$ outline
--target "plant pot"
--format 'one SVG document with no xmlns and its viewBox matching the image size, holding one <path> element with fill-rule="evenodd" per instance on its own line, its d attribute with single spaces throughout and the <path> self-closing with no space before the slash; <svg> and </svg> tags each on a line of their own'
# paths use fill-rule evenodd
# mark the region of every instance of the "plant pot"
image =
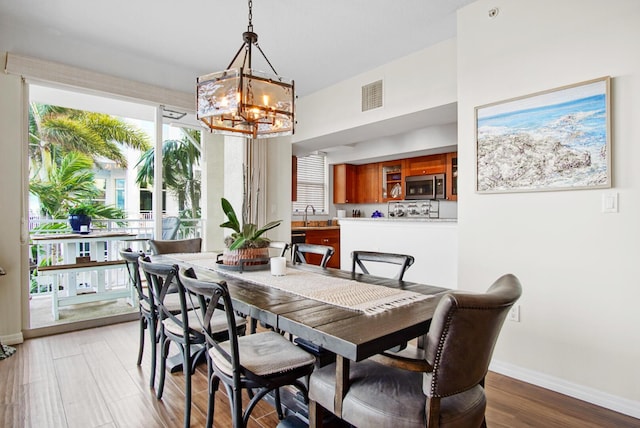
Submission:
<svg viewBox="0 0 640 428">
<path fill-rule="evenodd" d="M 256 260 L 254 261 L 245 262 L 244 265 L 252 265 L 269 264 L 269 251 L 268 246 L 264 248 L 250 248 L 231 250 L 225 249 L 222 256 L 222 263 L 225 265 L 238 265 L 240 260 Z"/>
<path fill-rule="evenodd" d="M 73 231 L 77 233 L 81 232 L 81 226 L 87 226 L 86 230 L 87 234 L 90 230 L 91 221 L 91 217 L 87 215 L 81 214 L 70 214 L 68 218 L 70 224 Z"/>
</svg>

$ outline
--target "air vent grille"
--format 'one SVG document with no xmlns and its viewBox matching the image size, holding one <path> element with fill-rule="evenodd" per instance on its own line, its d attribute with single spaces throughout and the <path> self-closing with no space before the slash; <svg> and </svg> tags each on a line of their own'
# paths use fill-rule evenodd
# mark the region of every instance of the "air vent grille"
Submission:
<svg viewBox="0 0 640 428">
<path fill-rule="evenodd" d="M 362 86 L 362 112 L 382 107 L 383 105 L 383 82 L 384 81 L 381 80 Z"/>
</svg>

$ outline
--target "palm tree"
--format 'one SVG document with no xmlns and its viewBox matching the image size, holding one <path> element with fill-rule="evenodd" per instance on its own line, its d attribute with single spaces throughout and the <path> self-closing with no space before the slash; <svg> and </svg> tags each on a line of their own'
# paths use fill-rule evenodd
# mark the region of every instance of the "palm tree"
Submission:
<svg viewBox="0 0 640 428">
<path fill-rule="evenodd" d="M 71 152 L 83 153 L 95 162 L 102 157 L 113 161 L 122 168 L 126 168 L 127 162 L 120 145 L 125 145 L 143 151 L 148 150 L 151 146 L 148 137 L 143 131 L 132 126 L 120 119 L 106 114 L 96 113 L 37 103 L 30 103 L 29 126 L 30 156 L 34 166 L 39 167 L 52 162 L 58 162 L 60 157 Z"/>
<path fill-rule="evenodd" d="M 164 140 L 162 150 L 162 160 L 163 182 L 167 189 L 173 193 L 177 198 L 180 212 L 184 215 L 194 218 L 200 218 L 200 210 L 201 180 L 196 175 L 194 167 L 198 164 L 201 154 L 196 142 L 199 141 L 199 131 L 191 130 L 183 130 L 185 136 L 180 140 Z M 137 165 L 138 171 L 136 181 L 142 188 L 153 184 L 154 178 L 154 163 L 155 151 L 151 149 L 143 153 Z"/>
<path fill-rule="evenodd" d="M 30 180 L 29 188 L 30 192 L 39 198 L 41 209 L 45 215 L 55 219 L 66 218 L 70 207 L 77 204 L 84 203 L 96 197 L 101 192 L 95 185 L 95 176 L 91 168 L 94 162 L 85 155 L 78 153 L 69 153 L 61 157 L 60 164 L 52 163 L 46 169 L 45 178 L 35 177 Z M 124 212 L 116 207 L 92 203 L 92 216 L 99 218 L 124 218 Z"/>
</svg>

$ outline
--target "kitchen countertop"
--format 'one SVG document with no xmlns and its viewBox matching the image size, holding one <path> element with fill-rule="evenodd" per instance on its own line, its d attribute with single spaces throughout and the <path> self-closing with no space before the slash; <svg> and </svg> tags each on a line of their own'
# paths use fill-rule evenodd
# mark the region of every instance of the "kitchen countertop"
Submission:
<svg viewBox="0 0 640 428">
<path fill-rule="evenodd" d="M 370 217 L 345 217 L 339 219 L 340 222 L 349 221 L 381 222 L 405 222 L 409 221 L 418 222 L 432 222 L 453 223 L 457 223 L 457 218 L 432 218 L 410 217 L 404 217 L 400 218 L 392 217 L 378 217 L 374 218 Z"/>
<path fill-rule="evenodd" d="M 341 226 L 337 225 L 334 225 L 330 226 L 292 226 L 291 231 L 300 231 L 319 230 L 339 230 Z"/>
</svg>

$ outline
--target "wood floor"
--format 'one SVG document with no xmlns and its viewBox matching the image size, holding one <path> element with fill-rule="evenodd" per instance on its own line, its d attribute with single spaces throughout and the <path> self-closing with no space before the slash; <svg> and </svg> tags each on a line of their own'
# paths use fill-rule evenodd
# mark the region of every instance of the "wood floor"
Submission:
<svg viewBox="0 0 640 428">
<path fill-rule="evenodd" d="M 149 386 L 149 353 L 145 353 L 141 367 L 136 366 L 138 339 L 137 321 L 29 340 L 17 347 L 17 354 L 0 362 L 0 427 L 76 427 L 80 428 L 145 427 L 182 427 L 184 382 L 181 374 L 168 375 L 163 400 L 156 400 L 154 392 Z M 496 374 L 489 374 L 487 381 L 488 409 L 487 420 L 489 427 L 640 427 L 640 420 L 632 418 Z M 192 427 L 201 427 L 205 423 L 207 389 L 206 366 L 201 365 L 193 379 Z M 278 420 L 275 411 L 264 401 L 253 412 L 249 427 L 276 427 Z M 231 427 L 228 403 L 223 393 L 217 395 L 215 426 Z"/>
</svg>

